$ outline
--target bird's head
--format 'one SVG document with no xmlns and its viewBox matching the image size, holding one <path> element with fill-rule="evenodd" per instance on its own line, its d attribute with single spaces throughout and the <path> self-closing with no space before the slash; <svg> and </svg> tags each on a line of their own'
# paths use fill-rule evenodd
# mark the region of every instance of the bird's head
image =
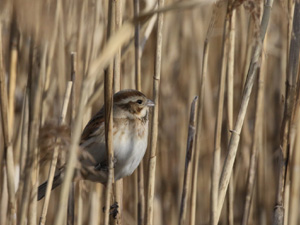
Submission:
<svg viewBox="0 0 300 225">
<path fill-rule="evenodd" d="M 136 90 L 128 89 L 117 92 L 114 96 L 113 98 L 114 104 L 114 117 L 119 118 L 140 119 L 147 118 L 148 116 L 149 107 L 153 107 L 154 105 L 153 101 L 149 100 L 144 94 Z"/>
</svg>

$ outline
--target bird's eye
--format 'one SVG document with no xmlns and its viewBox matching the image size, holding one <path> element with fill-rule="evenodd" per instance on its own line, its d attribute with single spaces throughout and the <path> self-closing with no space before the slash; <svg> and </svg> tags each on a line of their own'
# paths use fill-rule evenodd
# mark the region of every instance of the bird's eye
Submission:
<svg viewBox="0 0 300 225">
<path fill-rule="evenodd" d="M 144 102 L 141 100 L 137 100 L 138 105 L 139 104 L 142 104 Z"/>
</svg>

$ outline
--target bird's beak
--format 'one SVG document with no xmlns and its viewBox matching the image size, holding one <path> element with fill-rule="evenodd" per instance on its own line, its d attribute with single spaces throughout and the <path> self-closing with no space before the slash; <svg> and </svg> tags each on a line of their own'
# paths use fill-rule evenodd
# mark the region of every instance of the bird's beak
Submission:
<svg viewBox="0 0 300 225">
<path fill-rule="evenodd" d="M 156 104 L 152 101 L 148 99 L 147 102 L 147 106 L 150 107 L 154 107 L 155 105 Z"/>
</svg>

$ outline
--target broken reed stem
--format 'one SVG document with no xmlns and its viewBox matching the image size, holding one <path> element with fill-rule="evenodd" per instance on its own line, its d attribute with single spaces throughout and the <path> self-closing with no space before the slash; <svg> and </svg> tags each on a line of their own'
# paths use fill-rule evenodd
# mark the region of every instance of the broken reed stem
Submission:
<svg viewBox="0 0 300 225">
<path fill-rule="evenodd" d="M 278 187 L 277 191 L 273 222 L 274 225 L 282 225 L 284 222 L 284 206 L 283 204 L 285 191 L 286 179 L 286 175 L 288 171 L 288 166 L 289 144 L 290 126 L 292 117 L 292 113 L 295 106 L 295 96 L 296 92 L 297 78 L 299 63 L 300 37 L 300 1 L 295 2 L 292 34 L 290 45 L 289 59 L 288 64 L 286 80 L 286 95 L 285 104 L 284 115 L 281 127 L 281 136 L 280 149 L 279 168 Z"/>
<path fill-rule="evenodd" d="M 56 168 L 59 150 L 59 148 L 57 145 L 54 149 L 51 162 L 49 171 L 48 180 L 45 196 L 45 198 L 43 206 L 39 224 L 41 225 L 45 224 L 48 207 L 50 199 L 51 191 L 54 177 Z M 64 100 L 60 117 L 59 122 L 59 126 L 65 123 L 65 120 L 68 107 L 73 83 L 72 81 L 69 81 L 66 90 Z M 60 141 L 58 137 L 57 137 L 55 142 L 59 142 Z"/>
<path fill-rule="evenodd" d="M 194 159 L 193 154 L 194 156 L 194 144 L 196 133 L 196 125 L 198 110 L 198 97 L 196 96 L 193 101 L 191 105 L 190 117 L 188 133 L 187 144 L 186 155 L 185 168 L 183 186 L 181 200 L 179 219 L 179 225 L 184 225 L 186 216 L 188 197 L 188 193 L 190 188 L 190 184 L 192 173 L 192 163 Z"/>
<path fill-rule="evenodd" d="M 113 201 L 114 195 L 113 197 L 114 186 L 113 188 L 114 182 L 114 165 L 113 161 L 114 157 L 113 142 L 113 67 L 114 61 L 113 59 L 108 63 L 110 63 L 108 67 L 105 72 L 104 79 L 104 89 L 105 111 L 105 136 L 106 146 L 108 165 L 108 179 L 106 184 L 105 199 L 104 225 L 109 225 L 109 220 L 110 212 L 109 214 L 111 200 Z M 115 10 L 114 1 L 109 1 L 108 8 L 108 18 L 107 37 L 107 41 L 114 34 L 115 18 Z M 110 224 L 114 224 L 112 220 Z"/>
<path fill-rule="evenodd" d="M 157 29 L 155 61 L 155 65 L 153 83 L 153 100 L 155 104 L 152 117 L 151 126 L 150 150 L 149 166 L 148 171 L 148 180 L 146 212 L 146 225 L 153 225 L 153 214 L 154 208 L 153 204 L 154 204 L 155 181 L 156 159 L 158 128 L 158 121 L 159 99 L 160 82 L 161 70 L 162 46 L 162 36 L 163 22 L 164 18 L 162 13 L 158 14 Z M 158 0 L 158 7 L 163 7 L 164 3 L 164 0 Z"/>
<path fill-rule="evenodd" d="M 207 38 L 204 44 L 203 53 L 202 69 L 200 77 L 200 81 L 199 100 L 197 127 L 196 136 L 194 164 L 193 169 L 194 169 L 193 174 L 192 182 L 191 199 L 191 210 L 190 208 L 191 214 L 190 225 L 194 225 L 196 220 L 196 213 L 197 193 L 197 189 L 198 171 L 200 152 L 200 141 L 201 137 L 200 137 L 202 125 L 203 112 L 204 104 L 204 95 L 205 81 L 207 74 L 208 60 L 209 44 L 207 40 Z"/>
<path fill-rule="evenodd" d="M 262 121 L 261 119 L 263 115 L 263 109 L 264 85 L 264 78 L 265 70 L 263 70 L 264 64 L 259 72 L 259 73 L 257 81 L 257 94 L 256 99 L 255 120 L 254 125 L 252 145 L 251 150 L 250 165 L 248 173 L 247 182 L 247 190 L 245 198 L 244 210 L 243 215 L 242 221 L 242 225 L 246 225 L 248 224 L 251 206 L 255 184 L 256 177 L 257 171 L 257 162 L 259 154 L 258 150 L 262 148 L 261 147 L 259 141 L 260 136 L 259 138 L 260 131 L 262 128 Z M 265 61 L 265 57 L 264 56 L 262 62 L 263 65 Z"/>
<path fill-rule="evenodd" d="M 209 41 L 213 30 L 217 15 L 217 11 L 219 8 L 221 4 L 219 3 L 214 5 L 213 12 L 207 32 L 205 40 L 203 49 L 202 70 L 200 76 L 200 88 L 199 92 L 200 100 L 198 112 L 198 118 L 197 131 L 196 135 L 197 135 L 195 147 L 196 151 L 195 153 L 194 168 L 192 183 L 191 198 L 191 206 L 190 225 L 194 225 L 196 220 L 196 212 L 197 194 L 197 190 L 198 170 L 200 150 L 200 145 L 199 148 L 201 136 L 200 138 L 201 131 L 203 115 L 204 103 L 204 98 L 205 92 L 204 90 L 205 86 L 205 82 L 208 71 L 208 61 L 209 45 Z"/>
<path fill-rule="evenodd" d="M 145 211 L 145 206 L 144 185 L 144 175 L 143 162 L 142 160 L 139 166 L 138 165 L 137 174 L 138 196 L 138 203 L 137 207 L 138 211 L 137 216 L 138 214 L 137 223 L 139 225 L 143 225 L 144 223 Z M 136 89 L 141 92 L 141 59 L 140 38 L 140 24 L 138 21 L 135 25 L 134 48 L 135 46 L 135 79 Z M 133 0 L 134 8 L 134 18 L 137 18 L 140 12 L 140 0 Z"/>
<path fill-rule="evenodd" d="M 264 39 L 268 24 L 270 16 L 272 4 L 273 4 L 273 0 L 268 0 L 265 5 L 263 16 L 261 23 L 260 34 L 260 43 L 255 46 L 247 77 L 247 79 L 243 93 L 241 105 L 240 109 L 234 129 L 231 136 L 230 141 L 228 148 L 228 152 L 223 168 L 220 180 L 219 187 L 218 211 L 217 220 L 219 219 L 227 190 L 229 182 L 232 172 L 233 166 L 235 159 L 240 138 L 240 134 L 243 124 L 248 105 L 253 85 L 255 76 L 259 65 L 262 48 L 262 44 Z"/>
<path fill-rule="evenodd" d="M 218 221 L 217 215 L 218 211 L 218 199 L 219 185 L 220 169 L 221 147 L 221 136 L 223 116 L 224 101 L 225 89 L 226 73 L 228 56 L 229 26 L 229 4 L 228 6 L 227 12 L 224 24 L 223 37 L 222 59 L 220 79 L 219 82 L 218 99 L 217 120 L 216 118 L 215 131 L 214 149 L 213 158 L 213 166 L 211 176 L 212 176 L 211 183 L 211 201 L 210 222 L 211 225 L 217 225 Z"/>
<path fill-rule="evenodd" d="M 9 213 L 8 217 L 11 224 L 16 224 L 16 206 L 14 178 L 14 164 L 13 157 L 12 134 L 12 127 L 9 127 L 8 121 L 12 119 L 8 113 L 8 100 L 7 91 L 5 83 L 5 73 L 3 64 L 2 45 L 2 25 L 0 22 L 0 95 L 2 123 L 2 127 L 4 139 L 5 146 L 6 164 L 6 168 L 9 199 L 9 203 L 8 207 Z"/>
</svg>

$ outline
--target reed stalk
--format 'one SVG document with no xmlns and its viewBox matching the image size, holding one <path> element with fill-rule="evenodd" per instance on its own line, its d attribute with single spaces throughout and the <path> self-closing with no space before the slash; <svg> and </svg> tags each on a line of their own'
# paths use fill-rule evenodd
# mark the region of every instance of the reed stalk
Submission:
<svg viewBox="0 0 300 225">
<path fill-rule="evenodd" d="M 137 172 L 138 197 L 137 209 L 138 213 L 137 212 L 138 217 L 137 219 L 138 223 L 136 224 L 141 225 L 145 224 L 144 223 L 145 211 L 145 205 L 144 184 L 144 176 L 143 161 L 142 161 L 139 166 Z M 135 82 L 136 88 L 138 91 L 142 91 L 141 84 L 141 61 L 140 30 L 140 24 L 138 21 L 135 25 L 134 45 L 135 47 Z M 133 0 L 134 8 L 134 18 L 137 18 L 140 12 L 140 1 L 138 0 Z"/>
<path fill-rule="evenodd" d="M 262 122 L 263 108 L 264 86 L 264 76 L 265 70 L 262 68 L 265 68 L 265 57 L 263 57 L 262 62 L 262 67 L 258 75 L 257 84 L 256 103 L 255 118 L 253 134 L 253 138 L 251 150 L 250 165 L 248 173 L 247 182 L 247 190 L 245 198 L 244 210 L 243 215 L 242 221 L 242 225 L 247 225 L 249 220 L 251 205 L 253 201 L 253 196 L 256 178 L 257 176 L 257 164 L 259 153 L 259 149 L 261 149 L 261 147 L 259 141 L 260 136 L 259 138 L 260 131 L 262 128 Z"/>
<path fill-rule="evenodd" d="M 117 217 L 114 221 L 114 225 L 120 225 L 122 224 L 123 214 L 123 179 L 121 179 L 115 182 L 115 193 L 116 202 L 118 202 L 119 210 Z M 114 91 L 115 93 L 121 90 L 121 46 L 116 54 L 114 61 L 114 74 L 113 79 L 114 79 L 113 83 L 114 87 Z M 115 5 L 115 29 L 116 31 L 120 29 L 122 25 L 122 1 L 120 0 L 116 0 Z"/>
<path fill-rule="evenodd" d="M 39 131 L 41 119 L 41 109 L 43 86 L 43 80 L 45 60 L 46 55 L 45 50 L 41 60 L 37 54 L 38 54 L 35 41 L 32 40 L 31 50 L 32 52 L 30 60 L 31 64 L 29 70 L 28 90 L 29 100 L 29 132 L 28 153 L 27 160 L 30 172 L 29 177 L 31 190 L 29 190 L 28 208 L 29 212 L 28 214 L 29 218 L 29 223 L 34 225 L 37 221 L 37 191 L 38 187 L 39 159 L 38 143 L 39 135 Z M 41 62 L 41 68 L 39 71 L 37 67 L 38 62 Z"/>
<path fill-rule="evenodd" d="M 202 129 L 203 112 L 204 104 L 204 92 L 205 82 L 207 74 L 208 63 L 209 41 L 208 43 L 209 38 L 208 35 L 214 26 L 210 25 L 208 30 L 208 33 L 205 40 L 203 49 L 202 70 L 199 69 L 199 74 L 200 72 L 199 79 L 200 86 L 199 93 L 199 101 L 197 127 L 195 142 L 195 153 L 193 169 L 192 184 L 191 194 L 190 225 L 194 225 L 196 221 L 196 215 L 197 197 L 197 193 L 198 171 L 199 163 L 200 151 L 201 143 L 200 141 L 203 134 L 201 133 Z M 210 24 L 214 21 L 215 20 L 211 20 Z M 200 60 L 199 57 L 198 60 Z"/>
<path fill-rule="evenodd" d="M 13 150 L 12 141 L 12 127 L 9 127 L 9 123 L 12 119 L 8 113 L 8 108 L 9 110 L 7 91 L 5 83 L 5 74 L 3 62 L 3 58 L 2 51 L 3 51 L 2 44 L 2 24 L 0 24 L 0 97 L 1 106 L 2 128 L 2 132 L 4 137 L 5 151 L 6 158 L 5 158 L 7 178 L 7 184 L 9 197 L 8 206 L 8 218 L 10 224 L 16 224 L 16 202 L 15 195 L 14 174 Z"/>
<path fill-rule="evenodd" d="M 191 104 L 190 117 L 189 125 L 187 143 L 186 153 L 185 168 L 183 186 L 181 200 L 179 218 L 179 225 L 184 225 L 186 219 L 187 205 L 190 188 L 190 184 L 192 175 L 192 166 L 194 158 L 194 144 L 196 133 L 196 128 L 198 109 L 198 97 L 196 96 Z"/>
<path fill-rule="evenodd" d="M 227 70 L 228 52 L 229 48 L 228 44 L 229 38 L 229 23 L 230 3 L 228 3 L 226 16 L 224 24 L 223 37 L 222 58 L 220 75 L 218 95 L 217 117 L 215 126 L 215 130 L 213 160 L 213 164 L 211 178 L 212 176 L 211 183 L 211 201 L 210 224 L 213 225 L 217 225 L 218 221 L 217 215 L 218 213 L 218 201 L 219 203 L 218 196 L 219 188 L 218 186 L 220 177 L 221 143 L 221 136 L 223 117 L 224 98 L 225 94 L 226 68 Z"/>
<path fill-rule="evenodd" d="M 229 130 L 233 130 L 233 117 L 234 101 L 233 103 L 234 97 L 234 83 L 235 49 L 235 40 L 236 18 L 236 9 L 232 8 L 231 7 L 229 14 L 229 38 L 228 43 L 229 47 L 228 52 L 227 78 L 227 106 L 228 126 Z M 229 184 L 228 199 L 228 223 L 229 225 L 233 225 L 234 223 L 234 185 L 233 176 L 230 180 Z M 230 134 L 229 137 L 230 139 Z"/>
<path fill-rule="evenodd" d="M 289 209 L 290 207 L 289 213 L 288 224 L 297 224 L 299 220 L 299 213 L 298 215 L 299 204 L 297 200 L 300 193 L 300 180 L 298 174 L 298 172 L 300 164 L 300 151 L 297 150 L 300 148 L 300 111 L 298 111 L 296 116 L 297 126 L 296 140 L 295 147 L 294 156 L 292 160 L 293 164 L 291 165 L 293 165 L 291 173 L 292 178 L 291 179 L 291 187 L 290 204 Z"/>
<path fill-rule="evenodd" d="M 31 119 L 29 115 L 28 118 L 28 142 L 25 168 L 24 171 L 24 180 L 25 180 L 22 194 L 22 198 L 20 208 L 19 219 L 18 224 L 22 224 L 21 225 L 25 224 L 29 201 L 30 190 L 31 186 L 31 167 L 32 161 L 30 145 L 30 127 Z M 32 65 L 33 49 L 32 45 L 33 45 L 32 41 L 30 42 L 29 59 L 29 70 L 30 70 L 30 69 Z M 29 85 L 30 83 L 28 78 L 28 80 L 26 90 L 26 97 L 28 94 L 28 106 L 30 102 L 29 97 Z M 30 107 L 28 107 L 28 114 L 30 114 Z M 30 71 L 29 72 L 29 76 L 30 75 Z"/>
<path fill-rule="evenodd" d="M 108 165 L 108 179 L 106 184 L 105 197 L 105 206 L 104 225 L 109 225 L 109 211 L 111 203 L 113 204 L 114 198 L 113 194 L 114 188 L 114 165 L 113 160 L 114 162 L 113 138 L 113 75 L 113 66 L 114 62 L 112 59 L 109 63 L 108 67 L 105 72 L 104 79 L 104 88 L 105 110 L 105 136 Z M 115 30 L 115 2 L 109 0 L 108 9 L 108 17 L 107 36 L 107 40 L 114 34 Z M 112 220 L 110 224 L 113 224 Z"/>
<path fill-rule="evenodd" d="M 146 225 L 153 225 L 154 200 L 155 186 L 156 157 L 157 147 L 158 126 L 159 98 L 160 84 L 161 70 L 162 48 L 162 33 L 163 27 L 164 17 L 162 13 L 158 14 L 157 27 L 156 45 L 155 58 L 155 64 L 153 84 L 153 99 L 155 104 L 152 116 L 151 126 L 150 143 L 150 155 L 148 169 L 148 182 L 146 206 L 146 210 L 145 221 Z M 163 7 L 164 3 L 164 0 L 158 0 L 158 7 Z"/>
</svg>

